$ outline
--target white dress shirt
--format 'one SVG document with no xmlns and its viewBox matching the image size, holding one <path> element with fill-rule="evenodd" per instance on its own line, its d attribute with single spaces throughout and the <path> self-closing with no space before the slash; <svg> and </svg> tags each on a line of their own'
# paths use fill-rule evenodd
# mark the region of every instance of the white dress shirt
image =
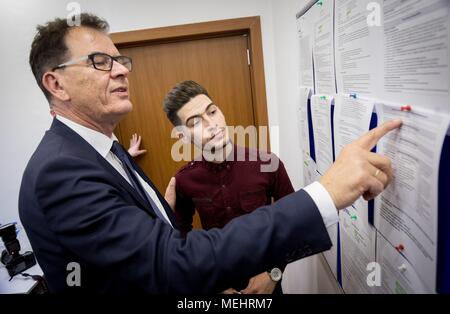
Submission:
<svg viewBox="0 0 450 314">
<path fill-rule="evenodd" d="M 122 165 L 122 162 L 110 151 L 114 140 L 118 140 L 114 134 L 110 138 L 104 134 L 81 125 L 61 116 L 57 115 L 56 118 L 74 131 L 84 139 L 104 158 L 126 179 L 128 183 L 132 186 L 130 181 Z M 327 228 L 339 221 L 337 210 L 331 197 L 322 184 L 317 181 L 302 189 L 308 193 L 315 203 Z M 137 177 L 146 191 L 150 196 L 168 223 L 173 227 L 164 209 L 155 192 L 139 174 L 135 171 Z"/>
<path fill-rule="evenodd" d="M 321 215 L 325 225 L 327 228 L 335 224 L 339 221 L 338 212 L 336 207 L 329 193 L 320 182 L 316 181 L 302 189 L 308 193 L 315 203 Z"/>
<path fill-rule="evenodd" d="M 61 122 L 70 128 L 85 140 L 104 158 L 115 168 L 130 185 L 130 186 L 134 188 L 131 183 L 128 177 L 120 159 L 111 152 L 111 148 L 114 141 L 117 141 L 117 137 L 113 134 L 111 138 L 102 133 L 86 127 L 61 116 L 57 115 L 56 118 Z M 156 205 L 168 224 L 173 227 L 156 193 L 144 179 L 135 171 L 136 178 L 139 178 L 140 183 Z"/>
</svg>

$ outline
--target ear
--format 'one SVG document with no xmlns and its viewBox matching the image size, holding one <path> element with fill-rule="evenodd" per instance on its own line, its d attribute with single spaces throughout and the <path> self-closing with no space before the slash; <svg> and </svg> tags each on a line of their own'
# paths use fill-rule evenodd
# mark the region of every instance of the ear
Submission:
<svg viewBox="0 0 450 314">
<path fill-rule="evenodd" d="M 184 144 L 190 144 L 190 142 L 189 138 L 190 138 L 189 134 L 185 134 L 186 130 L 183 129 L 178 131 L 177 130 L 176 135 L 177 137 L 180 141 L 181 139 Z"/>
<path fill-rule="evenodd" d="M 54 72 L 45 72 L 43 76 L 42 77 L 42 84 L 53 97 L 61 101 L 66 101 L 70 100 L 70 96 L 67 93 L 62 83 L 62 78 L 58 73 Z"/>
<path fill-rule="evenodd" d="M 184 141 L 182 142 L 186 144 L 187 142 L 187 138 L 183 132 L 181 131 L 177 131 L 176 135 L 178 139 Z"/>
</svg>

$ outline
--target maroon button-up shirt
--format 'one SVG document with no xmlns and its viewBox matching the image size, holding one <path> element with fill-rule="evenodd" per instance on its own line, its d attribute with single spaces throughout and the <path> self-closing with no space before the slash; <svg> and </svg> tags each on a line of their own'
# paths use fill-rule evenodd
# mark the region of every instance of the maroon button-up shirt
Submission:
<svg viewBox="0 0 450 314">
<path fill-rule="evenodd" d="M 204 160 L 191 162 L 180 169 L 176 175 L 176 185 L 177 195 L 175 212 L 180 231 L 184 235 L 192 229 L 193 216 L 197 208 L 203 228 L 208 229 L 216 227 L 221 228 L 234 218 L 252 211 L 261 206 L 271 204 L 273 197 L 275 201 L 295 191 L 294 190 L 282 162 L 274 154 L 270 155 L 273 160 L 269 161 L 262 161 L 255 150 L 235 146 L 232 153 L 235 157 L 233 161 L 227 160 L 220 164 L 211 163 Z M 273 172 L 261 172 L 261 165 L 275 164 L 275 158 L 279 165 Z M 245 161 L 240 161 L 242 157 L 240 152 L 245 152 Z"/>
</svg>

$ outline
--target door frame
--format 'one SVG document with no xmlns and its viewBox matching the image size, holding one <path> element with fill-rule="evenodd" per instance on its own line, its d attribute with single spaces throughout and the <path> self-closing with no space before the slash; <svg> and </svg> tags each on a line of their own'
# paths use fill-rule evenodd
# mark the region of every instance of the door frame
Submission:
<svg viewBox="0 0 450 314">
<path fill-rule="evenodd" d="M 253 113 L 256 126 L 268 126 L 268 119 L 263 56 L 261 28 L 260 16 L 247 17 L 204 22 L 163 27 L 121 32 L 111 33 L 110 37 L 118 49 L 127 47 L 140 46 L 144 44 L 153 44 L 166 43 L 189 40 L 202 39 L 235 35 L 247 35 L 250 55 L 250 77 L 252 90 L 251 92 L 253 104 Z M 270 146 L 270 137 L 267 135 L 267 150 Z"/>
</svg>

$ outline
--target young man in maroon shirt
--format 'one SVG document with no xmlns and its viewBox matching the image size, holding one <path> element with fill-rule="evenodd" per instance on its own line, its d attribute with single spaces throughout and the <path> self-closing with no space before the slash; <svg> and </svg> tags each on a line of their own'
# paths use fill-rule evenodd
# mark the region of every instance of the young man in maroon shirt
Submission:
<svg viewBox="0 0 450 314">
<path fill-rule="evenodd" d="M 190 162 L 179 170 L 175 177 L 177 193 L 175 211 L 179 228 L 184 236 L 192 229 L 193 216 L 196 208 L 199 213 L 203 229 L 221 228 L 234 218 L 249 213 L 261 206 L 269 204 L 295 191 L 294 190 L 282 162 L 273 154 L 266 154 L 260 159 L 262 152 L 234 145 L 231 140 L 224 116 L 218 106 L 210 98 L 205 88 L 193 81 L 184 81 L 175 86 L 167 95 L 164 101 L 164 109 L 173 125 L 179 127 L 178 136 L 192 143 L 202 150 L 202 159 Z M 281 275 L 285 265 L 280 266 L 251 278 L 248 282 L 243 282 L 241 287 L 230 288 L 225 292 L 234 293 L 266 293 L 281 292 Z"/>
</svg>

